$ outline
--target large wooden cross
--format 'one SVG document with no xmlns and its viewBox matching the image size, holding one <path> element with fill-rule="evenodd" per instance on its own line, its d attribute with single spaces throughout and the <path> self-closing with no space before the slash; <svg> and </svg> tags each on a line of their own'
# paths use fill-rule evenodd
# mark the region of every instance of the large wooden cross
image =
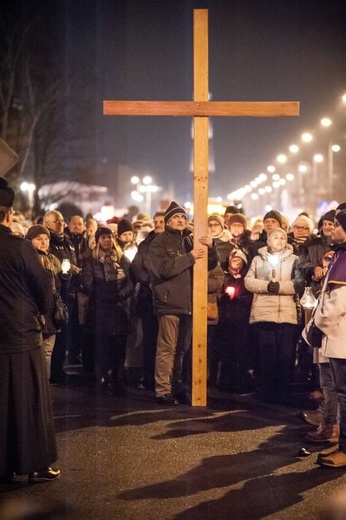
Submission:
<svg viewBox="0 0 346 520">
<path fill-rule="evenodd" d="M 199 247 L 198 237 L 207 234 L 208 180 L 208 116 L 244 116 L 261 117 L 294 116 L 299 115 L 299 102 L 222 102 L 208 101 L 208 9 L 196 9 L 194 13 L 194 101 L 104 101 L 103 113 L 107 115 L 140 116 L 189 116 L 194 118 L 194 235 L 195 245 Z M 192 406 L 206 406 L 207 402 L 207 258 L 196 262 L 194 266 L 193 301 L 193 341 L 192 348 L 193 352 L 192 375 Z"/>
</svg>

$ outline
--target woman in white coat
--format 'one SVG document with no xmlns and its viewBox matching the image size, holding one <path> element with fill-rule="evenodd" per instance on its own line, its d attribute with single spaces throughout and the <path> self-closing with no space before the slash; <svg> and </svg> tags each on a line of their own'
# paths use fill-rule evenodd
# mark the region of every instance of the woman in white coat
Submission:
<svg viewBox="0 0 346 520">
<path fill-rule="evenodd" d="M 245 278 L 245 287 L 254 294 L 250 316 L 250 322 L 253 326 L 253 335 L 257 343 L 257 358 L 256 377 L 258 393 L 262 398 L 278 402 L 285 402 L 289 393 L 289 387 L 293 377 L 294 370 L 297 316 L 297 310 L 294 295 L 303 291 L 305 283 L 300 273 L 296 267 L 298 257 L 294 255 L 292 246 L 287 243 L 287 236 L 284 230 L 280 228 L 273 228 L 268 234 L 268 245 L 259 249 L 258 255 L 253 258 L 250 268 Z"/>
</svg>

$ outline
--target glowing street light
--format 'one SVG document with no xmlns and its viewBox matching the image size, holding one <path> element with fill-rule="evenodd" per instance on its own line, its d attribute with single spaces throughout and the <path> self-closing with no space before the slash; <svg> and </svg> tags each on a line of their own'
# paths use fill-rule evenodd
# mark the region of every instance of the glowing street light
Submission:
<svg viewBox="0 0 346 520">
<path fill-rule="evenodd" d="M 312 141 L 313 139 L 313 137 L 311 133 L 307 132 L 306 132 L 304 133 L 303 133 L 301 137 L 302 141 L 306 142 L 307 143 Z"/>
<path fill-rule="evenodd" d="M 299 151 L 299 146 L 295 145 L 297 144 L 293 144 L 289 146 L 289 151 L 292 153 L 298 153 Z"/>
<path fill-rule="evenodd" d="M 322 126 L 327 127 L 331 126 L 332 122 L 330 118 L 324 117 L 326 118 L 322 118 L 320 122 Z"/>
<path fill-rule="evenodd" d="M 277 157 L 277 162 L 281 163 L 282 164 L 287 162 L 287 156 L 283 154 L 279 154 Z"/>
<path fill-rule="evenodd" d="M 270 164 L 267 168 L 267 171 L 270 173 L 272 173 L 276 171 L 276 170 L 275 166 L 271 165 Z"/>
<path fill-rule="evenodd" d="M 323 162 L 324 158 L 323 159 L 323 155 L 319 154 L 315 154 L 313 157 L 313 161 L 317 163 L 319 163 Z"/>
</svg>

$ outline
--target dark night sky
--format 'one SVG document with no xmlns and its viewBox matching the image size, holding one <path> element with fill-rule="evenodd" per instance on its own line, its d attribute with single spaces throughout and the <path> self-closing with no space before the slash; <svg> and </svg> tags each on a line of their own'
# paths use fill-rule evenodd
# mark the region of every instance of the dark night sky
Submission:
<svg viewBox="0 0 346 520">
<path fill-rule="evenodd" d="M 65 1 L 65 50 L 69 63 L 80 69 L 93 67 L 95 78 L 86 81 L 85 88 L 91 90 L 95 103 L 95 126 L 97 162 L 127 164 L 136 171 L 151 172 L 156 183 L 166 188 L 174 186 L 177 199 L 187 198 L 191 192 L 192 176 L 189 170 L 191 147 L 191 120 L 187 118 L 140 118 L 108 117 L 102 116 L 102 99 L 189 100 L 193 95 L 192 59 L 192 38 L 193 8 L 209 8 L 209 85 L 214 100 L 280 100 L 301 102 L 301 118 L 227 118 L 213 119 L 216 173 L 211 175 L 209 192 L 212 196 L 225 195 L 252 179 L 257 175 L 306 130 L 317 126 L 320 118 L 333 109 L 346 89 L 346 25 L 344 0 L 215 0 L 208 2 L 174 0 L 83 0 Z M 105 179 L 108 184 L 112 185 L 112 178 Z"/>
</svg>

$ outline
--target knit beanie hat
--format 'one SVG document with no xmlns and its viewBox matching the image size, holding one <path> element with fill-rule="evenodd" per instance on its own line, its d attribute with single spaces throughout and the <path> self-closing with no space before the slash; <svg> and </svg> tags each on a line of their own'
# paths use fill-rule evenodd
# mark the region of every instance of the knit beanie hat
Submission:
<svg viewBox="0 0 346 520">
<path fill-rule="evenodd" d="M 341 210 L 335 217 L 335 218 L 339 223 L 345 232 L 346 232 L 346 210 Z"/>
<path fill-rule="evenodd" d="M 96 245 L 101 235 L 108 234 L 113 235 L 113 230 L 108 227 L 103 226 L 99 227 L 95 233 L 95 239 Z"/>
<path fill-rule="evenodd" d="M 4 177 L 0 177 L 0 206 L 10 207 L 14 206 L 13 205 L 15 197 L 15 193 L 13 189 L 9 186 L 8 185 L 7 181 Z"/>
<path fill-rule="evenodd" d="M 118 236 L 120 237 L 122 233 L 129 231 L 134 231 L 134 229 L 133 225 L 129 219 L 123 219 L 118 222 Z"/>
<path fill-rule="evenodd" d="M 185 209 L 180 206 L 174 201 L 173 200 L 167 209 L 166 208 L 164 219 L 166 225 L 170 219 L 176 214 L 184 214 L 186 217 L 186 213 Z"/>
<path fill-rule="evenodd" d="M 229 260 L 232 260 L 233 258 L 237 258 L 237 257 L 242 259 L 245 265 L 248 263 L 247 257 L 243 251 L 239 249 L 235 249 L 230 253 Z"/>
<path fill-rule="evenodd" d="M 216 213 L 212 213 L 214 214 L 209 215 L 208 219 L 208 223 L 212 221 L 215 221 L 219 223 L 223 230 L 224 228 L 224 221 L 223 217 Z"/>
<path fill-rule="evenodd" d="M 281 233 L 284 237 L 287 243 L 287 235 L 285 231 L 281 228 L 272 228 L 267 234 L 267 242 L 269 245 L 272 235 L 275 233 Z M 271 218 L 270 216 L 269 218 Z"/>
<path fill-rule="evenodd" d="M 50 233 L 48 229 L 45 226 L 37 224 L 38 225 L 34 225 L 29 228 L 25 236 L 26 239 L 30 240 L 30 241 L 36 237 L 41 234 L 46 234 L 50 239 Z"/>
<path fill-rule="evenodd" d="M 233 223 L 239 223 L 243 225 L 245 231 L 247 228 L 247 220 L 245 216 L 243 214 L 239 213 L 236 213 L 229 216 L 228 221 L 229 226 Z"/>
<path fill-rule="evenodd" d="M 266 219 L 274 219 L 278 221 L 281 228 L 282 226 L 282 218 L 280 213 L 276 210 L 270 210 L 270 211 L 266 213 L 263 219 L 263 221 L 264 223 Z"/>
<path fill-rule="evenodd" d="M 300 215 L 294 220 L 293 224 L 293 228 L 296 225 L 301 226 L 308 227 L 311 233 L 313 229 L 313 224 L 312 220 L 308 217 L 304 215 Z"/>
<path fill-rule="evenodd" d="M 323 215 L 322 219 L 323 223 L 325 221 L 334 222 L 335 214 L 335 210 L 331 210 L 329 211 Z"/>
</svg>

